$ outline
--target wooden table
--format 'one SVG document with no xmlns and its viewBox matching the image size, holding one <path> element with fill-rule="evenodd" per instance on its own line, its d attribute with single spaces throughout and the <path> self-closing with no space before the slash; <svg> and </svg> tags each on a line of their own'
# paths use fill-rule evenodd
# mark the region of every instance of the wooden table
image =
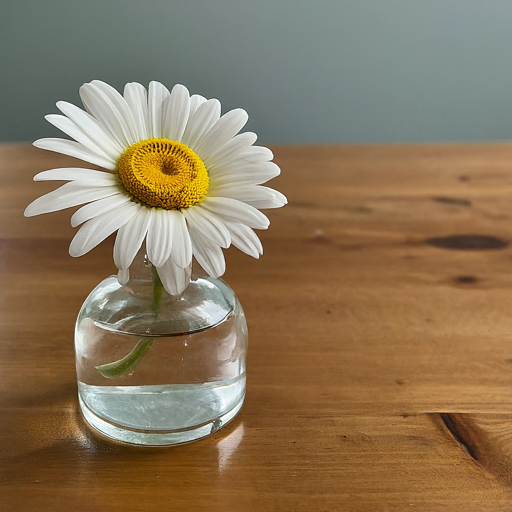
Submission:
<svg viewBox="0 0 512 512">
<path fill-rule="evenodd" d="M 274 148 L 284 174 L 273 183 L 289 197 L 289 206 L 269 213 L 272 229 L 261 233 L 266 255 L 258 262 L 234 249 L 227 251 L 227 280 L 244 304 L 250 331 L 247 399 L 239 417 L 215 435 L 193 444 L 164 449 L 127 447 L 105 442 L 87 429 L 78 413 L 73 348 L 74 320 L 84 298 L 99 281 L 114 270 L 111 239 L 80 259 L 68 257 L 68 246 L 74 231 L 69 225 L 70 211 L 25 220 L 22 209 L 34 198 L 56 185 L 30 181 L 35 172 L 77 162 L 23 145 L 3 145 L 0 150 L 0 271 L 1 275 L 0 344 L 0 511 L 9 511 L 249 511 L 385 511 L 406 510 L 491 511 L 512 509 L 512 245 L 512 144 L 466 145 L 352 146 Z"/>
</svg>

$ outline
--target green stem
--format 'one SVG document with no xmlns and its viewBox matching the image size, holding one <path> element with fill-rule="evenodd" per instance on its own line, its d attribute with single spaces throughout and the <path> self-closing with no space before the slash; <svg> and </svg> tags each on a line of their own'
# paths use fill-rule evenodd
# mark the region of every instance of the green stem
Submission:
<svg viewBox="0 0 512 512">
<path fill-rule="evenodd" d="M 125 375 L 133 371 L 152 346 L 153 342 L 153 338 L 144 337 L 146 338 L 141 338 L 132 351 L 121 359 L 116 361 L 98 366 L 95 367 L 102 376 L 110 379 Z"/>
<path fill-rule="evenodd" d="M 153 338 L 145 337 L 140 339 L 132 351 L 121 359 L 113 362 L 100 365 L 95 367 L 102 376 L 106 378 L 114 378 L 126 375 L 134 370 L 150 349 L 153 343 Z M 152 306 L 155 317 L 159 315 L 161 299 L 163 291 L 163 285 L 158 274 L 156 267 L 152 266 L 152 279 L 153 283 Z"/>
<path fill-rule="evenodd" d="M 159 317 L 158 316 L 160 308 L 161 297 L 163 290 L 163 285 L 157 271 L 156 267 L 152 265 L 153 294 L 152 299 L 152 305 L 155 316 Z"/>
</svg>

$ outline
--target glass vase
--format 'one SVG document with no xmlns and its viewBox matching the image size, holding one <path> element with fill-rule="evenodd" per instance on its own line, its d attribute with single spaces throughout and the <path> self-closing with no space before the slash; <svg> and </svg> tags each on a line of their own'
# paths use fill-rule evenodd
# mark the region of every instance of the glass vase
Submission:
<svg viewBox="0 0 512 512">
<path fill-rule="evenodd" d="M 87 423 L 103 435 L 120 442 L 139 445 L 156 446 L 180 444 L 203 438 L 217 431 L 236 416 L 244 402 L 246 381 L 247 326 L 242 307 L 234 293 L 222 280 L 193 274 L 190 284 L 180 296 L 170 296 L 163 288 L 152 265 L 141 251 L 130 268 L 130 280 L 123 287 L 115 276 L 107 277 L 94 289 L 85 301 L 78 316 L 75 332 L 76 362 L 80 408 Z"/>
</svg>

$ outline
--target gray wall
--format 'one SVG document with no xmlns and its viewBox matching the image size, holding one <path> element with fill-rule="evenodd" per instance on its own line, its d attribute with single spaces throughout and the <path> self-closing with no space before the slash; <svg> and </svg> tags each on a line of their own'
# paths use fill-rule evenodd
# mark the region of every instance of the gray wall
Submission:
<svg viewBox="0 0 512 512">
<path fill-rule="evenodd" d="M 148 82 L 154 78 L 170 86 L 179 81 L 192 91 L 220 99 L 225 109 L 242 105 L 250 114 L 249 128 L 259 133 L 261 143 L 311 143 L 330 142 L 484 140 L 512 138 L 512 1 L 506 0 L 93 0 L 0 0 L 0 141 L 28 140 L 58 134 L 42 117 L 56 111 L 55 102 L 62 99 L 78 103 L 78 86 L 92 79 L 102 79 L 121 89 L 126 81 Z"/>
</svg>

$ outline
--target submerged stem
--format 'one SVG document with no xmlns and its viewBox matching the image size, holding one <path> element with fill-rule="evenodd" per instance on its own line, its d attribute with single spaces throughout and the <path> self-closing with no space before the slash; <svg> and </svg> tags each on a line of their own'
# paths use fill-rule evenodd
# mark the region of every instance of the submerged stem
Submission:
<svg viewBox="0 0 512 512">
<path fill-rule="evenodd" d="M 110 363 L 108 363 L 95 367 L 102 376 L 108 378 L 114 378 L 122 376 L 133 371 L 138 364 L 147 353 L 153 344 L 153 338 L 144 337 L 140 339 L 132 351 L 121 359 Z"/>
<path fill-rule="evenodd" d="M 102 376 L 106 378 L 114 378 L 123 376 L 133 371 L 149 350 L 153 343 L 153 338 L 145 337 L 140 339 L 132 351 L 121 359 L 95 367 Z M 159 316 L 160 306 L 163 290 L 163 286 L 157 270 L 153 265 L 151 269 L 152 273 L 153 288 L 152 297 L 152 306 L 155 317 Z"/>
</svg>

